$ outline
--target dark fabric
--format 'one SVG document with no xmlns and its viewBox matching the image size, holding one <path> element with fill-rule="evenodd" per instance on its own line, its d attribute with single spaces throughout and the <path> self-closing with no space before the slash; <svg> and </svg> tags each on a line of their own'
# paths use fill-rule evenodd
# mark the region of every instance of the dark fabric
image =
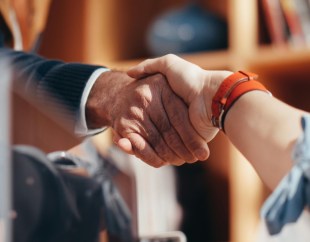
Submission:
<svg viewBox="0 0 310 242">
<path fill-rule="evenodd" d="M 64 167 L 71 167 L 75 166 L 86 169 L 91 177 L 101 185 L 102 195 L 102 214 L 104 218 L 104 226 L 107 230 L 109 235 L 109 241 L 131 242 L 135 241 L 132 225 L 132 214 L 121 194 L 114 180 L 115 176 L 119 174 L 120 170 L 115 166 L 115 162 L 109 157 L 104 157 L 98 153 L 98 152 L 90 139 L 86 139 L 81 146 L 84 154 L 83 157 L 92 162 L 87 162 L 84 160 L 67 152 L 55 152 L 49 153 L 47 157 L 55 164 Z"/>
<path fill-rule="evenodd" d="M 59 60 L 49 60 L 35 54 L 12 50 L 12 49 L 5 46 L 7 35 L 4 26 L 0 27 L 0 58 L 2 59 L 7 58 L 13 71 L 14 87 L 24 95 L 43 107 L 49 107 L 51 113 L 56 114 L 63 120 L 67 121 L 69 128 L 73 131 L 77 121 L 81 99 L 86 83 L 93 72 L 102 66 L 89 65 L 78 63 L 65 63 Z"/>
<path fill-rule="evenodd" d="M 85 140 L 82 146 L 92 161 L 92 164 L 96 163 L 96 168 L 91 171 L 93 169 L 89 169 L 94 179 L 101 184 L 102 188 L 103 198 L 103 211 L 107 229 L 110 235 L 112 235 L 114 240 L 118 241 L 127 242 L 133 242 L 134 238 L 132 224 L 132 215 L 118 188 L 113 179 L 114 175 L 116 175 L 119 171 L 115 166 L 113 160 L 107 157 L 104 157 L 98 153 L 92 142 L 88 139 L 89 140 Z"/>
<path fill-rule="evenodd" d="M 17 215 L 13 223 L 13 231 L 14 242 L 98 242 L 99 238 L 99 233 L 102 223 L 102 195 L 101 184 L 90 178 L 74 175 L 56 167 L 42 152 L 37 149 L 26 146 L 20 146 L 14 148 L 13 155 L 13 199 L 14 209 Z"/>
<path fill-rule="evenodd" d="M 1 47 L 5 45 L 10 46 L 12 45 L 13 39 L 11 32 L 6 23 L 2 15 L 0 13 L 0 45 Z"/>
<path fill-rule="evenodd" d="M 67 120 L 72 131 L 73 131 L 76 123 L 79 112 L 80 103 L 84 88 L 90 76 L 99 66 L 86 65 L 77 63 L 69 63 L 69 64 L 56 60 L 47 60 L 37 55 L 13 50 L 8 48 L 0 48 L 0 58 L 7 58 L 13 68 L 14 78 L 14 86 L 23 94 L 32 99 L 41 106 L 48 107 L 53 114 L 59 114 L 62 119 Z"/>
</svg>

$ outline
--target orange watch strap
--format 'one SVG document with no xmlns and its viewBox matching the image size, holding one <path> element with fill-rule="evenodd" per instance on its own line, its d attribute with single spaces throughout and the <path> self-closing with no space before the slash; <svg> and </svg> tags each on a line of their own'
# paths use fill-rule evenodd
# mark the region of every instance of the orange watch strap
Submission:
<svg viewBox="0 0 310 242">
<path fill-rule="evenodd" d="M 222 83 L 214 96 L 212 100 L 212 104 L 211 108 L 212 112 L 212 118 L 211 120 L 213 125 L 221 129 L 223 128 L 223 117 L 227 111 L 238 98 L 245 93 L 254 90 L 258 90 L 267 91 L 267 89 L 260 83 L 254 80 L 258 78 L 258 75 L 250 72 L 239 71 L 234 73 L 226 78 Z"/>
<path fill-rule="evenodd" d="M 226 110 L 241 96 L 247 92 L 255 90 L 260 90 L 268 92 L 264 85 L 257 81 L 253 80 L 254 81 L 247 82 L 243 82 L 239 84 L 237 88 L 233 89 L 225 105 L 224 109 Z"/>
</svg>

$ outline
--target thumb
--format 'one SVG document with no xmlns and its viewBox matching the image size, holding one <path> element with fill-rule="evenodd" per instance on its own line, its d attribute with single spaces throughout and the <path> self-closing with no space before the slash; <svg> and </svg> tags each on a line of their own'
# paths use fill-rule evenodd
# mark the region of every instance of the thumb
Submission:
<svg viewBox="0 0 310 242">
<path fill-rule="evenodd" d="M 165 69 L 163 64 L 160 58 L 157 58 L 153 59 L 149 59 L 142 62 L 136 66 L 133 67 L 128 70 L 127 73 L 130 77 L 137 79 L 143 78 L 143 77 L 157 73 L 163 73 L 161 74 L 165 75 Z"/>
<path fill-rule="evenodd" d="M 140 63 L 140 64 L 131 68 L 127 71 L 128 76 L 129 76 L 135 79 L 140 79 L 146 76 L 147 76 L 147 74 L 144 69 L 143 63 Z"/>
</svg>

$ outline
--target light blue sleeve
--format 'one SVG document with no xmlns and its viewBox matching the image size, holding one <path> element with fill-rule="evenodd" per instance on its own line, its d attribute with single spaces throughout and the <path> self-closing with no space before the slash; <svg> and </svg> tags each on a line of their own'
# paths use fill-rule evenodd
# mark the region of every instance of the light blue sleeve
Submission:
<svg viewBox="0 0 310 242">
<path fill-rule="evenodd" d="M 303 130 L 302 134 L 298 139 L 292 155 L 292 158 L 295 162 L 291 170 L 282 180 L 278 186 L 262 206 L 261 215 L 265 221 L 269 232 L 272 235 L 279 233 L 285 224 L 296 222 L 303 211 L 305 207 L 310 207 L 310 116 L 308 115 L 302 118 L 301 122 Z"/>
</svg>

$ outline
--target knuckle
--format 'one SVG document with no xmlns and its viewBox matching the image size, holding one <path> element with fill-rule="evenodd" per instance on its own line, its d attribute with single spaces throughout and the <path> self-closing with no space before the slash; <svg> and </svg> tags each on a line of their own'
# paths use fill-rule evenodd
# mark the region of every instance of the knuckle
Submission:
<svg viewBox="0 0 310 242">
<path fill-rule="evenodd" d="M 144 63 L 146 64 L 150 64 L 148 63 L 153 62 L 153 58 L 147 58 L 146 60 L 141 63 L 145 64 Z"/>
<path fill-rule="evenodd" d="M 140 108 L 136 106 L 131 106 L 129 109 L 129 119 L 131 119 L 126 121 L 128 122 L 132 122 L 134 120 L 139 120 L 139 121 L 143 120 L 144 116 L 144 114 L 143 109 Z"/>
<path fill-rule="evenodd" d="M 169 62 L 170 61 L 173 61 L 176 57 L 177 56 L 171 53 L 167 54 L 163 57 Z"/>
<path fill-rule="evenodd" d="M 136 118 L 132 118 L 132 117 L 130 118 L 122 118 L 117 125 L 113 127 L 117 132 L 125 137 L 126 135 L 126 137 L 132 133 L 141 133 L 141 127 L 140 122 L 136 116 Z"/>
<path fill-rule="evenodd" d="M 164 75 L 160 73 L 157 73 L 151 77 L 154 79 L 155 79 L 155 81 L 161 82 L 166 79 Z"/>
<path fill-rule="evenodd" d="M 127 118 L 123 117 L 121 119 L 114 123 L 115 124 L 111 127 L 119 133 L 127 133 L 125 132 L 129 131 L 131 124 L 129 120 Z"/>
<path fill-rule="evenodd" d="M 163 63 L 166 67 L 170 67 L 171 65 L 177 61 L 179 61 L 180 57 L 176 56 L 178 55 L 172 54 L 171 53 L 166 55 L 165 55 L 163 59 Z"/>
<path fill-rule="evenodd" d="M 161 85 L 166 87 L 167 85 L 168 87 L 168 84 L 166 76 L 160 73 L 158 75 L 157 73 L 159 81 Z M 168 88 L 169 90 L 171 89 L 169 88 Z"/>
<path fill-rule="evenodd" d="M 156 90 L 156 89 L 160 89 L 160 90 L 165 86 L 167 85 L 166 79 L 164 75 L 160 73 L 158 73 L 154 75 L 149 77 L 149 82 L 152 88 Z"/>
<path fill-rule="evenodd" d="M 139 104 L 137 105 L 147 106 L 147 104 L 151 102 L 152 98 L 152 94 L 150 89 L 148 85 L 147 84 L 143 84 L 134 90 L 133 95 L 133 99 L 134 103 Z"/>
</svg>

